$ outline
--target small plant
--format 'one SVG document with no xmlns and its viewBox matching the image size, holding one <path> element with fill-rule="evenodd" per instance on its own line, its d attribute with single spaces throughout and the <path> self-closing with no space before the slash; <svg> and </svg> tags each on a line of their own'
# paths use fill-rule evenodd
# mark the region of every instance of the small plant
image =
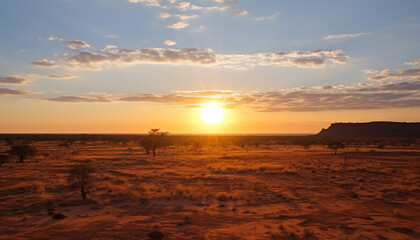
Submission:
<svg viewBox="0 0 420 240">
<path fill-rule="evenodd" d="M 89 163 L 81 163 L 83 164 L 76 165 L 72 167 L 70 171 L 69 182 L 74 186 L 79 188 L 81 194 L 83 199 L 86 199 L 87 195 L 91 192 L 92 188 L 92 174 L 94 171 L 94 167 Z"/>
<path fill-rule="evenodd" d="M 19 163 L 23 163 L 26 158 L 31 156 L 35 156 L 36 152 L 36 149 L 27 144 L 22 144 L 18 145 L 15 145 L 11 146 L 11 148 L 8 152 L 11 156 L 15 156 L 17 160 Z"/>
</svg>

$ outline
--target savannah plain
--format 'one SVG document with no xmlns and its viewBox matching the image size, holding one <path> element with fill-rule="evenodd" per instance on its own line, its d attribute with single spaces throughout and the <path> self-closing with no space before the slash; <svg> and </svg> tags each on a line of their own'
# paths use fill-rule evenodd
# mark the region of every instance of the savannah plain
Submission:
<svg viewBox="0 0 420 240">
<path fill-rule="evenodd" d="M 404 145 L 393 139 L 384 140 L 386 144 L 375 142 L 347 142 L 338 148 L 336 153 L 324 143 L 318 142 L 308 144 L 304 137 L 200 136 L 165 136 L 167 143 L 157 148 L 155 158 L 151 152 L 147 155 L 141 141 L 142 136 L 87 136 L 79 135 L 20 140 L 36 149 L 36 154 L 19 163 L 12 156 L 0 166 L 0 239 L 222 239 L 395 239 L 420 239 L 420 154 L 419 141 Z M 76 165 L 88 163 L 93 169 L 89 177 L 90 191 L 84 200 L 78 188 L 69 183 L 70 170 Z M 0 141 L 0 153 L 6 155 L 10 147 L 6 141 Z"/>
</svg>

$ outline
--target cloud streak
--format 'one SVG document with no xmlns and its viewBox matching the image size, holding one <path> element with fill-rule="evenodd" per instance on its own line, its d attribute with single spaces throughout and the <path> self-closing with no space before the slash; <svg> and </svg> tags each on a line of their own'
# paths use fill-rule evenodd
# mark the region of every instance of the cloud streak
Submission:
<svg viewBox="0 0 420 240">
<path fill-rule="evenodd" d="M 9 95 L 18 95 L 29 94 L 29 91 L 25 90 L 16 89 L 4 88 L 0 88 L 0 96 Z"/>
<path fill-rule="evenodd" d="M 92 97 L 80 96 L 66 96 L 44 99 L 48 101 L 73 102 L 84 102 L 88 103 L 101 102 L 142 102 L 178 105 L 188 107 L 199 107 L 209 102 L 216 102 L 222 104 L 227 108 L 232 108 L 244 106 L 252 108 L 256 111 L 267 112 L 294 111 L 292 112 L 317 111 L 352 110 L 381 109 L 390 108 L 415 107 L 420 107 L 420 82 L 407 81 L 409 82 L 404 82 L 373 86 L 368 88 L 364 88 L 356 86 L 334 86 L 330 85 L 311 87 L 306 87 L 268 91 L 253 92 L 218 90 L 196 91 L 181 91 L 159 94 L 146 93 L 124 94 L 108 94 L 101 96 Z"/>
<path fill-rule="evenodd" d="M 189 26 L 188 21 L 199 16 L 195 14 L 192 15 L 184 14 L 184 12 L 191 11 L 198 11 L 202 12 L 207 11 L 224 11 L 226 10 L 236 3 L 236 0 L 227 0 L 213 1 L 214 4 L 206 5 L 196 5 L 190 1 L 180 0 L 181 1 L 173 0 L 162 1 L 158 0 L 129 0 L 127 2 L 144 4 L 146 6 L 152 7 L 156 7 L 164 11 L 159 13 L 158 17 L 162 19 L 167 19 L 173 17 L 177 17 L 180 21 L 165 25 L 169 28 L 174 29 L 181 29 L 185 28 Z M 239 10 L 242 12 L 236 12 L 240 15 L 246 15 L 247 11 L 245 10 Z M 177 12 L 173 14 L 168 12 L 168 11 Z"/>
<path fill-rule="evenodd" d="M 15 85 L 23 84 L 27 83 L 29 80 L 30 79 L 26 78 L 20 76 L 14 75 L 16 76 L 0 77 L 0 84 L 17 84 Z"/>
<path fill-rule="evenodd" d="M 362 32 L 358 33 L 351 33 L 347 34 L 331 35 L 326 36 L 323 38 L 327 40 L 334 39 L 344 39 L 360 37 L 366 35 L 366 33 Z"/>
<path fill-rule="evenodd" d="M 395 72 L 391 72 L 389 69 L 385 69 L 381 71 L 373 76 L 369 77 L 369 80 L 379 82 L 383 82 L 396 81 L 406 79 L 418 81 L 420 81 L 420 67 L 416 67 L 416 68 L 405 69 L 399 70 Z"/>
<path fill-rule="evenodd" d="M 39 67 L 46 67 L 48 68 L 57 67 L 57 66 L 54 61 L 51 61 L 47 59 L 40 59 L 40 60 L 32 62 L 31 61 L 31 65 L 33 65 Z"/>
<path fill-rule="evenodd" d="M 237 69 L 246 69 L 251 67 L 260 66 L 297 67 L 306 68 L 321 68 L 329 64 L 344 64 L 348 57 L 342 50 L 334 50 L 322 49 L 307 51 L 278 52 L 272 53 L 240 54 L 216 54 L 210 49 L 185 48 L 181 49 L 148 48 L 134 49 L 113 49 L 106 49 L 96 52 L 82 51 L 73 56 L 64 56 L 62 61 L 70 67 L 75 68 L 101 69 L 107 65 L 146 64 L 145 63 L 157 64 L 191 64 L 205 66 L 213 66 Z"/>
</svg>

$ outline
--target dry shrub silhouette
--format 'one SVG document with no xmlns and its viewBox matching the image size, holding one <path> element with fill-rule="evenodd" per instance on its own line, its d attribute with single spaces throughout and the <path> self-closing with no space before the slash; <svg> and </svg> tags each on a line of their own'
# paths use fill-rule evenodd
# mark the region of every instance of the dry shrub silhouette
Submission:
<svg viewBox="0 0 420 240">
<path fill-rule="evenodd" d="M 91 192 L 93 184 L 92 183 L 92 174 L 95 170 L 91 163 L 85 162 L 86 163 L 79 164 L 72 167 L 70 171 L 69 181 L 72 186 L 79 188 L 81 194 L 83 199 L 86 199 L 87 195 Z"/>
<path fill-rule="evenodd" d="M 329 143 L 328 144 L 328 148 L 332 150 L 334 152 L 334 156 L 335 154 L 336 156 L 338 149 L 344 149 L 345 147 L 345 146 L 342 142 L 338 141 L 333 141 Z"/>
<path fill-rule="evenodd" d="M 19 163 L 23 163 L 26 158 L 28 157 L 35 156 L 36 152 L 36 149 L 27 144 L 20 144 L 18 145 L 12 145 L 10 150 L 8 152 L 11 156 L 15 156 L 17 160 Z"/>
</svg>

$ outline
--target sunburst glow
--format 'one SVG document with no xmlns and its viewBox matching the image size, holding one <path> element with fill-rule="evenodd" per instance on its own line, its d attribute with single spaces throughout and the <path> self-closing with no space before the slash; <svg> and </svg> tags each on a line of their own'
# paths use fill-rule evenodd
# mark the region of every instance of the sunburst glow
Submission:
<svg viewBox="0 0 420 240">
<path fill-rule="evenodd" d="M 218 105 L 213 103 L 210 103 L 206 105 L 201 109 L 201 115 L 202 121 L 206 124 L 218 124 L 222 122 L 223 121 L 225 112 L 223 108 Z"/>
</svg>

